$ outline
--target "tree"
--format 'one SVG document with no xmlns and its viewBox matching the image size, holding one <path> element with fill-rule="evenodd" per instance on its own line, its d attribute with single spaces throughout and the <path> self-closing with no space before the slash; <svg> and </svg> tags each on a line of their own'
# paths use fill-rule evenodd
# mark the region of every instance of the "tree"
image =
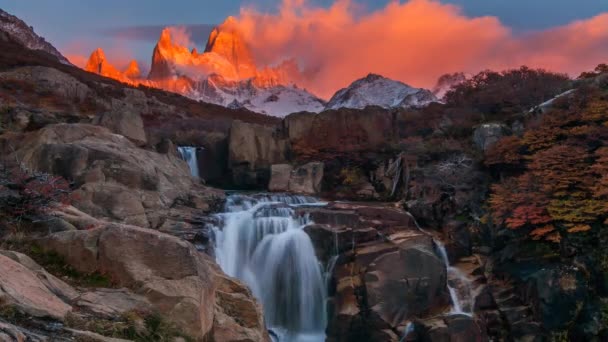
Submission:
<svg viewBox="0 0 608 342">
<path fill-rule="evenodd" d="M 446 103 L 450 106 L 472 108 L 482 113 L 488 119 L 498 118 L 527 111 L 531 108 L 556 96 L 569 88 L 570 80 L 567 75 L 554 73 L 541 69 L 533 69 L 523 66 L 518 69 L 508 70 L 502 72 L 484 71 L 452 88 L 445 96 Z"/>
</svg>

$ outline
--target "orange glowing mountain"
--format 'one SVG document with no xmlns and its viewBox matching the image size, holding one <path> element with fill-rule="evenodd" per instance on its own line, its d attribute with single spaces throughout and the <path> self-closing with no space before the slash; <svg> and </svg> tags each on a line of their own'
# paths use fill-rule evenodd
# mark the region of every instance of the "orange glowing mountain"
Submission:
<svg viewBox="0 0 608 342">
<path fill-rule="evenodd" d="M 373 79 L 365 78 L 354 83 L 332 99 L 330 107 L 322 100 L 308 91 L 297 86 L 304 78 L 295 60 L 287 60 L 275 66 L 259 67 L 235 19 L 230 16 L 225 22 L 218 26 L 210 33 L 204 52 L 200 54 L 197 49 L 187 46 L 192 45 L 184 31 L 170 27 L 163 29 L 153 51 L 150 70 L 146 78 L 142 77 L 137 63 L 133 62 L 124 70 L 118 70 L 107 61 L 102 50 L 98 49 L 91 54 L 86 70 L 132 84 L 141 84 L 179 93 L 194 99 L 233 108 L 246 108 L 252 111 L 281 117 L 294 112 L 306 111 L 316 113 L 328 108 L 375 105 L 391 107 L 385 104 L 397 103 L 402 107 L 423 105 L 436 100 L 432 94 L 379 76 Z M 375 90 L 369 94 L 362 93 L 371 89 Z M 398 99 L 388 97 L 397 94 Z"/>
</svg>

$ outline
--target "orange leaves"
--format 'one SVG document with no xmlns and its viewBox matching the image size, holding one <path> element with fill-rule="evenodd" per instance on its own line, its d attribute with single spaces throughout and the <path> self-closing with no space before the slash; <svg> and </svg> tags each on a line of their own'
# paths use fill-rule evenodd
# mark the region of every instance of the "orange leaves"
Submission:
<svg viewBox="0 0 608 342">
<path fill-rule="evenodd" d="M 512 217 L 507 218 L 505 221 L 507 225 L 510 229 L 518 229 L 528 224 L 535 225 L 541 224 L 545 224 L 551 222 L 552 218 L 547 214 L 545 208 L 537 207 L 533 205 L 529 205 L 527 206 L 523 205 L 517 207 L 513 212 Z"/>
<path fill-rule="evenodd" d="M 572 227 L 567 230 L 570 233 L 574 233 L 585 232 L 591 230 L 591 226 L 587 225 L 577 225 L 573 227 Z"/>
<path fill-rule="evenodd" d="M 491 147 L 485 154 L 485 165 L 490 166 L 503 164 L 504 165 L 519 165 L 523 160 L 523 156 L 521 153 L 522 146 L 521 139 L 515 136 L 509 136 L 503 138 Z"/>
<path fill-rule="evenodd" d="M 543 240 L 558 243 L 568 234 L 579 234 L 591 231 L 594 224 L 608 221 L 608 126 L 604 125 L 608 118 L 608 101 L 596 97 L 583 104 L 574 100 L 570 108 L 556 111 L 546 114 L 538 128 L 528 130 L 522 139 L 512 138 L 503 141 L 486 156 L 486 165 L 509 165 L 508 162 L 520 160 L 520 174 L 508 178 L 493 186 L 490 201 L 493 215 L 501 220 L 510 229 L 529 229 L 530 239 L 537 241 Z"/>
<path fill-rule="evenodd" d="M 548 236 L 546 235 L 555 231 L 555 227 L 552 225 L 547 225 L 534 229 L 531 233 L 530 231 L 530 236 L 531 236 L 533 240 L 541 240 L 542 238 Z"/>
</svg>

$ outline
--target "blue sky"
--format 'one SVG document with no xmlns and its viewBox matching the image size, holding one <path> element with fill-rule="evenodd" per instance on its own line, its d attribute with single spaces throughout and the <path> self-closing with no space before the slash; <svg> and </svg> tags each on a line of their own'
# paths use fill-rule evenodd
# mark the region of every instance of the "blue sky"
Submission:
<svg viewBox="0 0 608 342">
<path fill-rule="evenodd" d="M 279 0 L 162 0 L 139 0 L 135 1 L 117 0 L 85 1 L 81 0 L 0 0 L 0 8 L 18 16 L 34 27 L 37 33 L 43 36 L 61 50 L 87 49 L 92 50 L 97 44 L 105 48 L 129 49 L 139 60 L 146 61 L 150 57 L 154 40 L 122 41 L 111 35 L 112 30 L 133 26 L 156 26 L 182 24 L 217 24 L 229 15 L 237 14 L 241 5 L 252 5 L 259 9 L 271 11 L 277 7 Z M 443 0 L 444 3 L 451 3 L 461 6 L 468 16 L 492 15 L 497 17 L 516 32 L 522 32 L 542 29 L 567 23 L 577 19 L 588 18 L 602 12 L 608 12 L 608 0 Z M 385 6 L 389 0 L 354 0 L 367 7 L 369 11 Z M 331 5 L 332 0 L 311 0 L 310 3 L 325 6 Z"/>
</svg>

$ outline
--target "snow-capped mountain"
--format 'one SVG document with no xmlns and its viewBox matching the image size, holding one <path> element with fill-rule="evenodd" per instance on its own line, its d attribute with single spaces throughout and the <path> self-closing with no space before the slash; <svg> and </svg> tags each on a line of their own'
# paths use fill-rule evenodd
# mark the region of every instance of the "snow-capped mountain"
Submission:
<svg viewBox="0 0 608 342">
<path fill-rule="evenodd" d="M 191 49 L 179 41 L 180 33 L 172 28 L 165 28 L 162 32 L 153 52 L 150 71 L 146 78 L 139 76 L 139 68 L 134 61 L 126 70 L 119 70 L 108 63 L 101 48 L 91 54 L 86 70 L 132 84 L 140 84 L 172 91 L 197 100 L 233 108 L 245 108 L 255 112 L 281 117 L 296 112 L 308 112 L 317 113 L 327 109 L 347 108 L 364 108 L 369 105 L 375 105 L 387 108 L 410 108 L 421 107 L 438 100 L 429 90 L 410 87 L 403 83 L 380 76 L 371 74 L 364 78 L 356 81 L 348 87 L 337 92 L 327 104 L 315 95 L 296 85 L 303 77 L 295 61 L 288 60 L 275 66 L 259 68 L 255 62 L 253 54 L 233 18 L 228 18 L 225 22 L 214 29 L 208 39 L 204 52 L 200 53 L 195 48 Z"/>
<path fill-rule="evenodd" d="M 362 109 L 368 106 L 374 105 L 386 108 L 417 108 L 425 106 L 432 102 L 437 102 L 438 100 L 429 90 L 418 88 L 414 88 L 398 81 L 392 80 L 376 74 L 370 74 L 364 78 L 355 81 L 346 88 L 340 90 L 331 98 L 327 104 L 326 109 L 351 108 Z"/>
<path fill-rule="evenodd" d="M 304 111 L 317 113 L 323 110 L 325 106 L 325 102 L 305 90 L 293 85 L 283 85 L 279 84 L 265 87 L 258 84 L 252 79 L 241 81 L 231 81 L 225 80 L 221 75 L 211 75 L 207 79 L 194 83 L 192 90 L 188 92 L 188 96 L 204 102 L 214 103 L 232 108 L 246 108 L 252 111 L 279 117 L 283 117 L 291 113 Z"/>
<path fill-rule="evenodd" d="M 58 58 L 62 63 L 71 64 L 60 52 L 43 38 L 39 36 L 34 32 L 33 27 L 29 26 L 22 20 L 0 9 L 0 30 L 1 30 L 7 33 L 18 42 L 29 49 L 34 50 L 42 50 Z"/>
</svg>

